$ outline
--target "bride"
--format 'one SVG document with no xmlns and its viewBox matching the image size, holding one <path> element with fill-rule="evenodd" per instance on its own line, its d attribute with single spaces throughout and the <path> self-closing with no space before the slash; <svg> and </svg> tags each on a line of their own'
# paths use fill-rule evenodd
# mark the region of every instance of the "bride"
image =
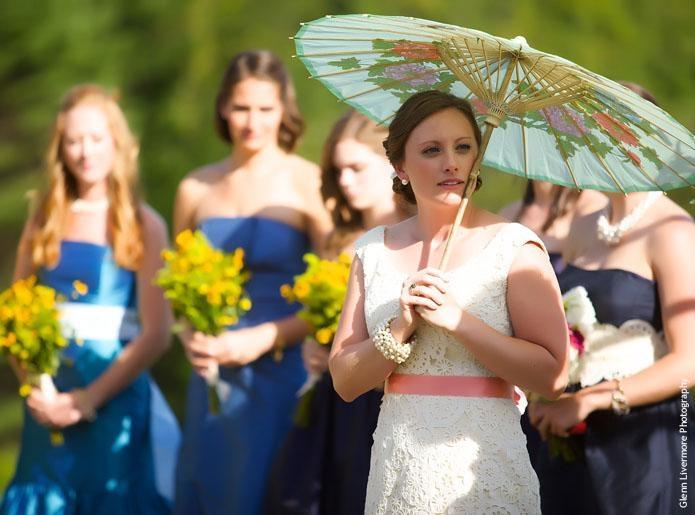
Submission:
<svg viewBox="0 0 695 515">
<path fill-rule="evenodd" d="M 393 189 L 418 206 L 418 214 L 398 224 L 369 230 L 355 245 L 356 254 L 342 317 L 331 351 L 330 368 L 336 391 L 348 402 L 386 380 L 385 393 L 374 438 L 366 505 L 366 513 L 540 513 L 538 482 L 529 462 L 514 400 L 514 384 L 553 400 L 561 394 L 567 379 L 567 330 L 557 283 L 544 246 L 532 231 L 470 204 L 453 243 L 450 271 L 436 269 L 468 176 L 476 159 L 481 137 L 471 108 L 467 101 L 435 90 L 413 95 L 397 112 L 384 145 L 397 174 Z"/>
</svg>

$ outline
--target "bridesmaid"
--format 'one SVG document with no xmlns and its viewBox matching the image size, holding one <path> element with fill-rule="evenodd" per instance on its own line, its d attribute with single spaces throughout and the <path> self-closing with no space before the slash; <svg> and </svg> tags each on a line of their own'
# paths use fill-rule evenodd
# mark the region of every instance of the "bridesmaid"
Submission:
<svg viewBox="0 0 695 515">
<path fill-rule="evenodd" d="M 332 224 L 320 197 L 320 169 L 292 153 L 303 128 L 291 79 L 279 59 L 267 50 L 246 51 L 234 56 L 224 74 L 215 105 L 216 127 L 222 139 L 232 146 L 231 156 L 191 172 L 179 185 L 174 211 L 175 232 L 199 227 L 216 247 L 229 251 L 239 247 L 245 249 L 245 261 L 252 275 L 247 287 L 254 306 L 239 324 L 215 338 L 188 332 L 181 333 L 182 344 L 196 373 L 190 378 L 182 447 L 178 462 L 175 512 L 181 514 L 252 514 L 260 512 L 271 462 L 290 427 L 297 391 L 306 379 L 299 344 L 307 333 L 307 325 L 295 316 L 297 306 L 291 306 L 280 296 L 279 288 L 305 269 L 302 257 L 310 248 L 321 248 Z M 220 382 L 230 392 L 223 400 L 220 415 L 209 413 L 204 375 L 214 363 L 220 365 Z"/>
<path fill-rule="evenodd" d="M 4 514 L 63 514 L 67 513 L 136 514 L 168 513 L 170 505 L 159 492 L 166 483 L 165 471 L 154 469 L 150 403 L 163 401 L 145 371 L 165 351 L 169 343 L 170 313 L 161 291 L 152 285 L 153 275 L 161 265 L 160 253 L 167 245 L 165 222 L 137 196 L 137 162 L 138 146 L 118 105 L 108 93 L 94 85 L 80 85 L 69 91 L 60 108 L 47 156 L 49 185 L 36 211 L 27 221 L 18 249 L 14 280 L 37 274 L 40 281 L 70 299 L 74 280 L 87 284 L 88 293 L 63 305 L 63 315 L 82 342 L 71 341 L 63 353 L 55 381 L 59 393 L 51 399 L 35 388 L 27 400 L 20 455 L 14 479 L 5 493 L 0 511 Z M 65 439 L 62 445 L 53 446 L 48 439 L 51 428 L 60 429 Z"/>
<path fill-rule="evenodd" d="M 334 390 L 328 369 L 329 348 L 307 338 L 302 347 L 305 368 L 312 373 L 322 374 L 321 380 L 316 384 L 310 411 L 309 427 L 294 427 L 284 444 L 271 477 L 271 488 L 266 507 L 267 514 L 346 514 L 363 513 L 371 448 L 383 390 L 371 390 L 350 403 L 343 401 Z M 392 187 L 393 168 L 386 157 L 383 142 L 389 132 L 357 112 L 351 111 L 336 122 L 325 144 L 322 160 L 322 196 L 328 207 L 335 227 L 323 252 L 324 258 L 333 259 L 341 252 L 353 253 L 353 242 L 367 230 L 378 225 L 397 223 L 409 215 L 404 203 L 397 203 Z"/>
<path fill-rule="evenodd" d="M 519 222 L 534 231 L 541 239 L 546 246 L 554 269 L 558 274 L 563 267 L 562 258 L 562 248 L 567 236 L 572 218 L 604 207 L 607 202 L 606 197 L 600 193 L 592 190 L 585 190 L 581 192 L 577 190 L 542 181 L 528 180 L 522 199 L 509 204 L 500 210 L 500 215 L 512 221 Z"/>
<path fill-rule="evenodd" d="M 573 222 L 565 252 L 568 265 L 558 277 L 563 292 L 579 285 L 586 288 L 599 322 L 618 327 L 613 335 L 603 336 L 601 351 L 608 353 L 589 361 L 587 381 L 595 377 L 588 386 L 574 384 L 556 403 L 530 405 L 530 418 L 544 438 L 551 434 L 567 437 L 569 428 L 582 421 L 588 424 L 583 438 L 585 459 L 569 463 L 550 456 L 545 445 L 540 449 L 537 462 L 544 513 L 660 514 L 686 512 L 682 494 L 693 491 L 693 482 L 680 474 L 684 438 L 691 442 L 695 437 L 693 401 L 686 389 L 695 384 L 695 346 L 692 336 L 695 332 L 695 267 L 691 259 L 695 252 L 695 225 L 687 212 L 659 192 L 624 194 L 610 193 L 608 207 L 578 218 Z M 620 359 L 611 353 L 611 345 L 621 345 Z"/>
</svg>

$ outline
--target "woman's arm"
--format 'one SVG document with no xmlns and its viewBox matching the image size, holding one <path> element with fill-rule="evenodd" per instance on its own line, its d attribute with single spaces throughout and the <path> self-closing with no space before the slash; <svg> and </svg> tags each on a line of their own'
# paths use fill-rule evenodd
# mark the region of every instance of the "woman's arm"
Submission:
<svg viewBox="0 0 695 515">
<path fill-rule="evenodd" d="M 665 340 L 671 351 L 648 368 L 621 381 L 628 405 L 637 406 L 658 402 L 676 395 L 682 388 L 682 382 L 686 382 L 689 388 L 695 385 L 695 321 L 695 267 L 692 260 L 695 255 L 695 225 L 690 217 L 684 214 L 658 223 L 648 243 L 654 274 L 658 286 Z M 598 409 L 610 409 L 610 395 L 604 395 Z"/>
<path fill-rule="evenodd" d="M 695 383 L 695 345 L 691 337 L 695 332 L 695 268 L 691 261 L 695 251 L 695 227 L 690 217 L 685 215 L 673 217 L 659 224 L 647 244 L 654 273 L 658 284 L 665 338 L 671 351 L 645 370 L 620 381 L 628 405 L 632 407 L 655 403 L 671 397 L 680 392 L 684 385 L 691 388 Z M 574 394 L 566 394 L 558 402 L 550 404 L 539 404 L 533 407 L 532 421 L 544 437 L 549 433 L 566 436 L 569 428 L 582 421 L 594 411 L 611 409 L 613 394 L 617 388 L 616 381 L 607 381 L 581 390 Z"/>
<path fill-rule="evenodd" d="M 35 228 L 35 224 L 31 216 L 25 223 L 18 245 L 15 262 L 15 266 L 13 276 L 13 282 L 29 277 L 33 273 L 35 272 L 31 254 L 32 256 L 31 241 Z"/>
<path fill-rule="evenodd" d="M 364 292 L 363 269 L 360 258 L 355 255 L 350 272 L 348 288 L 339 323 L 333 342 L 329 359 L 329 368 L 336 392 L 346 401 L 350 402 L 362 394 L 381 384 L 396 369 L 396 363 L 387 359 L 376 349 L 367 329 L 364 308 Z M 401 336 L 400 342 L 406 340 Z"/>
<path fill-rule="evenodd" d="M 182 180 L 177 189 L 174 205 L 172 226 L 174 236 L 187 229 L 193 230 L 196 227 L 197 221 L 195 217 L 199 202 L 205 191 L 204 185 L 196 178 L 196 173 L 189 175 Z"/>
</svg>

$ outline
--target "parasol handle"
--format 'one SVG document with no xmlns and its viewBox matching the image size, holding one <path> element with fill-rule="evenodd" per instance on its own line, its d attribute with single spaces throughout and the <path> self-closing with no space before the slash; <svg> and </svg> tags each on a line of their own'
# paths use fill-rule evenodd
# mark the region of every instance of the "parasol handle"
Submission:
<svg viewBox="0 0 695 515">
<path fill-rule="evenodd" d="M 446 242 L 444 252 L 440 262 L 439 269 L 445 272 L 451 253 L 453 240 L 462 220 L 464 214 L 470 198 L 474 192 L 477 179 L 480 172 L 480 167 L 488 144 L 492 133 L 496 126 L 492 123 L 486 121 L 481 143 L 478 155 L 473 165 L 465 186 L 463 197 L 457 211 L 454 222 L 452 226 Z"/>
</svg>

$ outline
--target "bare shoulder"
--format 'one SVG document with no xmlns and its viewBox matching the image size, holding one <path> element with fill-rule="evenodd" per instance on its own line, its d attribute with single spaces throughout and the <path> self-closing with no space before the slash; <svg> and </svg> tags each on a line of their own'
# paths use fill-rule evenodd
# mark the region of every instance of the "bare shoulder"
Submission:
<svg viewBox="0 0 695 515">
<path fill-rule="evenodd" d="M 140 210 L 142 221 L 143 234 L 145 238 L 146 242 L 151 239 L 155 241 L 160 241 L 167 238 L 167 224 L 163 217 L 153 208 L 149 204 L 141 203 Z"/>
<path fill-rule="evenodd" d="M 286 159 L 288 169 L 292 175 L 294 184 L 298 186 L 302 190 L 315 190 L 320 184 L 321 172 L 319 166 L 312 162 L 302 157 L 295 154 L 288 154 Z"/>
<path fill-rule="evenodd" d="M 503 206 L 499 212 L 499 215 L 510 221 L 515 219 L 522 205 L 522 200 L 518 200 Z"/>
<path fill-rule="evenodd" d="M 608 203 L 608 198 L 601 192 L 593 190 L 583 190 L 579 196 L 575 208 L 575 214 L 580 216 L 598 211 L 604 209 Z"/>
<path fill-rule="evenodd" d="M 653 212 L 651 218 L 649 242 L 652 249 L 656 253 L 663 251 L 678 249 L 678 252 L 684 252 L 695 247 L 695 224 L 692 217 L 687 211 L 671 200 L 664 196 L 657 201 L 653 207 Z"/>
<path fill-rule="evenodd" d="M 204 195 L 211 188 L 213 184 L 223 176 L 227 170 L 229 165 L 227 159 L 221 161 L 205 165 L 190 172 L 183 178 L 178 187 L 178 195 L 190 198 L 198 197 Z"/>
<path fill-rule="evenodd" d="M 288 154 L 286 160 L 286 167 L 290 174 L 290 184 L 296 195 L 296 201 L 301 202 L 301 209 L 307 213 L 312 213 L 322 219 L 327 217 L 320 191 L 321 185 L 321 172 L 319 167 L 314 163 L 295 154 Z"/>
</svg>

